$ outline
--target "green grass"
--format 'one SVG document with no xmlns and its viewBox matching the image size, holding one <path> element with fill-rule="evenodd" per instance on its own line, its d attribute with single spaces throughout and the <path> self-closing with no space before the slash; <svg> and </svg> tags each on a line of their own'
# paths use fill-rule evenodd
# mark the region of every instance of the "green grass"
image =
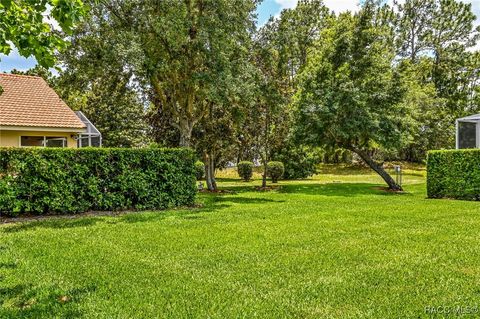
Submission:
<svg viewBox="0 0 480 319">
<path fill-rule="evenodd" d="M 424 171 L 411 169 L 405 177 L 407 194 L 391 194 L 375 188 L 382 185 L 378 177 L 365 170 L 324 166 L 320 175 L 305 181 L 280 182 L 281 188 L 272 192 L 257 192 L 252 189 L 261 182 L 244 183 L 234 179 L 230 172 L 220 185 L 236 193 L 219 195 L 202 194 L 199 199 L 204 207 L 192 210 L 172 210 L 164 212 L 134 213 L 113 217 L 87 217 L 75 219 L 60 219 L 0 226 L 0 318 L 75 318 L 239 318 L 396 318 L 427 317 L 425 306 L 476 306 L 480 300 L 480 205 L 475 202 L 425 199 Z"/>
</svg>

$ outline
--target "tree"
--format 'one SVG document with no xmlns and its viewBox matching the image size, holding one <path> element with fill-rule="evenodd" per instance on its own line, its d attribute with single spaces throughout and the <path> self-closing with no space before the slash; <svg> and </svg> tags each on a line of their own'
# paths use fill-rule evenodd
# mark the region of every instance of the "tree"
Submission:
<svg viewBox="0 0 480 319">
<path fill-rule="evenodd" d="M 141 146 L 148 143 L 147 132 L 148 128 L 145 119 L 145 109 L 148 104 L 142 96 L 132 70 L 128 66 L 128 62 L 130 51 L 128 47 L 129 38 L 116 36 L 114 30 L 104 26 L 102 20 L 92 21 L 97 18 L 94 13 L 99 11 L 98 4 L 80 25 L 79 24 L 72 34 L 72 41 L 68 48 L 57 55 L 58 61 L 63 65 L 53 87 L 72 109 L 82 111 L 92 121 L 102 134 L 103 144 L 108 147 L 126 147 Z"/>
<path fill-rule="evenodd" d="M 252 54 L 253 63 L 256 68 L 254 108 L 251 110 L 252 114 L 253 123 L 256 128 L 253 139 L 256 155 L 260 158 L 263 165 L 262 186 L 265 189 L 267 178 L 267 165 L 271 158 L 271 151 L 283 141 L 288 132 L 288 128 L 285 124 L 288 120 L 287 106 L 290 86 L 288 84 L 287 73 L 280 63 L 280 53 L 273 40 L 275 35 L 275 27 L 274 20 L 270 20 L 258 33 L 254 41 L 254 46 Z"/>
<path fill-rule="evenodd" d="M 249 37 L 254 25 L 254 17 L 255 1 L 245 0 L 234 1 L 226 0 L 192 0 L 154 1 L 125 0 L 113 2 L 107 2 L 102 5 L 105 10 L 96 10 L 96 19 L 109 26 L 118 37 L 129 37 L 131 49 L 136 52 L 131 55 L 130 65 L 136 76 L 142 84 L 154 107 L 162 111 L 157 113 L 172 115 L 172 124 L 179 131 L 179 146 L 191 146 L 192 131 L 208 111 L 210 93 L 230 69 L 230 62 L 236 58 L 238 52 L 244 50 L 243 44 Z"/>
<path fill-rule="evenodd" d="M 454 142 L 451 130 L 453 129 L 454 117 L 448 110 L 445 99 L 439 97 L 434 84 L 428 80 L 431 69 L 432 59 L 420 58 L 416 63 L 412 63 L 410 58 L 400 62 L 398 69 L 401 74 L 407 90 L 405 96 L 404 102 L 412 111 L 412 117 L 413 121 L 411 123 L 412 137 L 407 145 L 400 152 L 401 159 L 414 162 L 419 162 L 426 158 L 427 151 L 433 149 L 440 149 Z"/>
<path fill-rule="evenodd" d="M 399 48 L 399 52 L 400 56 L 409 58 L 412 63 L 416 62 L 419 55 L 424 54 L 431 47 L 427 41 L 430 30 L 429 28 L 435 8 L 435 0 L 408 0 L 402 4 L 395 3 L 398 12 L 397 31 L 397 44 Z"/>
<path fill-rule="evenodd" d="M 400 77 L 393 66 L 395 56 L 391 29 L 388 25 L 379 23 L 378 8 L 373 1 L 367 1 L 359 13 L 352 17 L 349 13 L 340 15 L 334 25 L 323 33 L 321 47 L 312 54 L 300 78 L 300 88 L 296 95 L 295 102 L 297 109 L 297 134 L 307 143 L 314 146 L 320 145 L 346 148 L 356 154 L 369 166 L 382 177 L 391 190 L 403 190 L 384 169 L 381 164 L 374 160 L 370 154 L 371 149 L 380 148 L 388 151 L 397 150 L 409 139 L 408 122 L 410 111 L 403 101 L 404 91 Z"/>
<path fill-rule="evenodd" d="M 403 152 L 406 159 L 418 161 L 425 158 L 427 150 L 454 147 L 455 118 L 465 116 L 477 111 L 478 107 L 476 100 L 478 84 L 478 65 L 477 54 L 467 51 L 477 43 L 479 35 L 480 27 L 474 28 L 475 17 L 470 4 L 452 0 L 407 0 L 402 4 L 396 4 L 397 20 L 396 35 L 401 71 L 409 80 L 411 84 L 415 83 L 408 94 L 409 98 L 419 99 L 417 103 L 412 105 L 417 123 L 415 137 Z M 412 74 L 416 80 L 412 81 Z"/>
<path fill-rule="evenodd" d="M 305 64 L 306 64 L 308 55 L 313 49 L 323 29 L 328 26 L 329 22 L 332 17 L 332 13 L 324 4 L 322 0 L 300 0 L 294 9 L 287 9 L 282 11 L 279 18 L 275 21 L 269 22 L 275 30 L 275 34 L 273 40 L 279 52 L 280 58 L 279 62 L 284 70 L 288 75 L 289 83 L 295 85 L 295 80 Z"/>
<path fill-rule="evenodd" d="M 322 30 L 329 24 L 329 19 L 333 16 L 321 0 L 301 0 L 296 8 L 282 11 L 278 19 L 272 19 L 255 34 L 254 41 L 254 47 L 251 54 L 253 63 L 257 70 L 254 89 L 255 95 L 254 106 L 249 112 L 248 120 L 245 124 L 240 141 L 244 153 L 248 153 L 254 150 L 255 157 L 260 158 L 263 165 L 263 174 L 262 187 L 266 187 L 267 175 L 267 164 L 285 143 L 289 134 L 292 121 L 290 103 L 297 86 L 297 77 L 307 62 L 309 54 L 314 48 Z M 248 140 L 249 144 L 245 145 Z"/>
<path fill-rule="evenodd" d="M 87 83 L 74 82 L 73 78 L 70 78 L 66 75 L 61 75 L 57 82 L 58 84 L 56 88 L 63 97 L 65 101 L 72 109 L 82 111 L 92 122 L 102 134 L 102 142 L 105 147 L 137 147 L 147 145 L 150 139 L 147 136 L 147 126 L 145 120 L 145 115 L 144 104 L 140 101 L 136 92 L 130 87 L 128 82 L 124 79 L 114 77 L 110 78 L 92 78 Z"/>
<path fill-rule="evenodd" d="M 12 51 L 12 45 L 16 47 L 21 55 L 27 57 L 34 56 L 40 65 L 47 67 L 53 67 L 55 62 L 54 56 L 55 50 L 65 48 L 66 44 L 64 40 L 64 35 L 57 31 L 48 21 L 55 21 L 65 34 L 71 34 L 77 22 L 79 22 L 86 12 L 86 8 L 81 0 L 39 0 L 35 1 L 23 0 L 2 0 L 0 4 L 0 53 L 7 55 Z"/>
<path fill-rule="evenodd" d="M 206 180 L 208 189 L 215 192 L 217 188 L 215 177 L 215 170 L 219 167 L 224 167 L 227 161 L 233 159 L 235 155 L 235 144 L 237 136 L 241 133 L 240 129 L 246 120 L 246 115 L 249 109 L 253 106 L 252 102 L 253 98 L 252 89 L 253 85 L 251 77 L 253 69 L 248 60 L 248 56 L 246 53 L 243 58 L 237 60 L 234 66 L 235 70 L 235 77 L 227 76 L 217 83 L 216 89 L 210 93 L 209 99 L 210 103 L 209 108 L 206 114 L 199 123 L 197 128 L 194 132 L 194 144 L 198 154 L 201 156 L 205 164 Z"/>
</svg>

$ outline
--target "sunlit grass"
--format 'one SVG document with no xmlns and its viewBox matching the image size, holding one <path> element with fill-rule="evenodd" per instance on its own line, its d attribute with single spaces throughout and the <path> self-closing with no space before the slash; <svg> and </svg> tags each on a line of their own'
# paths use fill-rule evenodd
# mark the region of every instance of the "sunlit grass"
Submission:
<svg viewBox="0 0 480 319">
<path fill-rule="evenodd" d="M 476 306 L 480 296 L 480 208 L 478 203 L 447 200 L 429 200 L 425 198 L 424 173 L 422 169 L 407 171 L 404 177 L 406 194 L 387 193 L 378 187 L 384 185 L 379 178 L 367 170 L 323 165 L 321 174 L 305 181 L 281 181 L 275 191 L 257 192 L 254 188 L 261 181 L 241 182 L 228 174 L 219 179 L 221 187 L 233 193 L 199 195 L 200 208 L 126 214 L 115 217 L 95 217 L 72 219 L 60 219 L 0 226 L 0 318 L 207 318 L 405 318 L 430 317 L 425 312 L 426 306 Z"/>
</svg>

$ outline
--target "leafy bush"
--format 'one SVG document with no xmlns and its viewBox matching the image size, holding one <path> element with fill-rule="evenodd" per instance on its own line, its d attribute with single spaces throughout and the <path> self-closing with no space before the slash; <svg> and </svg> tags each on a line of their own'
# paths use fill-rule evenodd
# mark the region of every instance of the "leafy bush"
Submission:
<svg viewBox="0 0 480 319">
<path fill-rule="evenodd" d="M 10 216 L 28 213 L 36 214 L 57 213 L 77 213 L 93 210 L 99 211 L 133 209 L 163 209 L 168 207 L 194 204 L 196 191 L 195 180 L 194 155 L 189 149 L 161 149 L 157 148 L 139 149 L 126 149 L 90 148 L 80 149 L 0 148 L 0 212 Z"/>
<path fill-rule="evenodd" d="M 242 161 L 238 163 L 237 168 L 238 173 L 241 178 L 245 181 L 249 181 L 253 175 L 253 169 L 254 165 L 252 162 L 246 161 Z"/>
<path fill-rule="evenodd" d="M 196 179 L 199 180 L 203 179 L 205 175 L 205 164 L 203 162 L 199 161 L 195 162 L 195 165 Z"/>
<path fill-rule="evenodd" d="M 429 152 L 427 158 L 427 193 L 429 198 L 451 198 L 469 200 L 480 200 L 480 150 L 474 149 L 469 150 L 461 150 L 433 151 Z"/>
<path fill-rule="evenodd" d="M 284 165 L 282 162 L 274 161 L 272 161 L 267 163 L 267 175 L 272 179 L 272 183 L 276 183 L 283 175 L 285 170 Z"/>
<path fill-rule="evenodd" d="M 285 172 L 283 177 L 286 179 L 301 179 L 309 177 L 316 173 L 318 164 L 322 163 L 323 151 L 317 148 L 311 148 L 303 146 L 290 145 L 293 143 L 287 143 L 289 144 L 277 150 L 272 154 L 275 159 L 284 163 Z"/>
</svg>

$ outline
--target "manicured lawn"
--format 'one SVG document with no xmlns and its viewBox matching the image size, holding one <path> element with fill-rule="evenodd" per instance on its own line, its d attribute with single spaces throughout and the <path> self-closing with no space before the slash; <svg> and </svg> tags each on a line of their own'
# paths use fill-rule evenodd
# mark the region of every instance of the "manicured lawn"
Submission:
<svg viewBox="0 0 480 319">
<path fill-rule="evenodd" d="M 20 317 L 27 318 L 71 318 L 75 317 L 98 318 L 254 318 L 396 318 L 427 317 L 425 306 L 476 306 L 480 301 L 480 204 L 476 202 L 425 199 L 424 171 L 410 170 L 405 178 L 407 194 L 391 194 L 375 187 L 382 185 L 377 177 L 366 171 L 325 167 L 322 174 L 308 181 L 280 182 L 281 190 L 263 193 L 254 191 L 252 185 L 259 185 L 259 181 L 243 183 L 233 179 L 233 174 L 221 182 L 222 187 L 235 191 L 231 194 L 213 195 L 202 194 L 199 200 L 205 205 L 199 209 L 127 214 L 115 217 L 94 217 L 74 219 L 61 219 L 0 226 L 0 318 Z"/>
</svg>

